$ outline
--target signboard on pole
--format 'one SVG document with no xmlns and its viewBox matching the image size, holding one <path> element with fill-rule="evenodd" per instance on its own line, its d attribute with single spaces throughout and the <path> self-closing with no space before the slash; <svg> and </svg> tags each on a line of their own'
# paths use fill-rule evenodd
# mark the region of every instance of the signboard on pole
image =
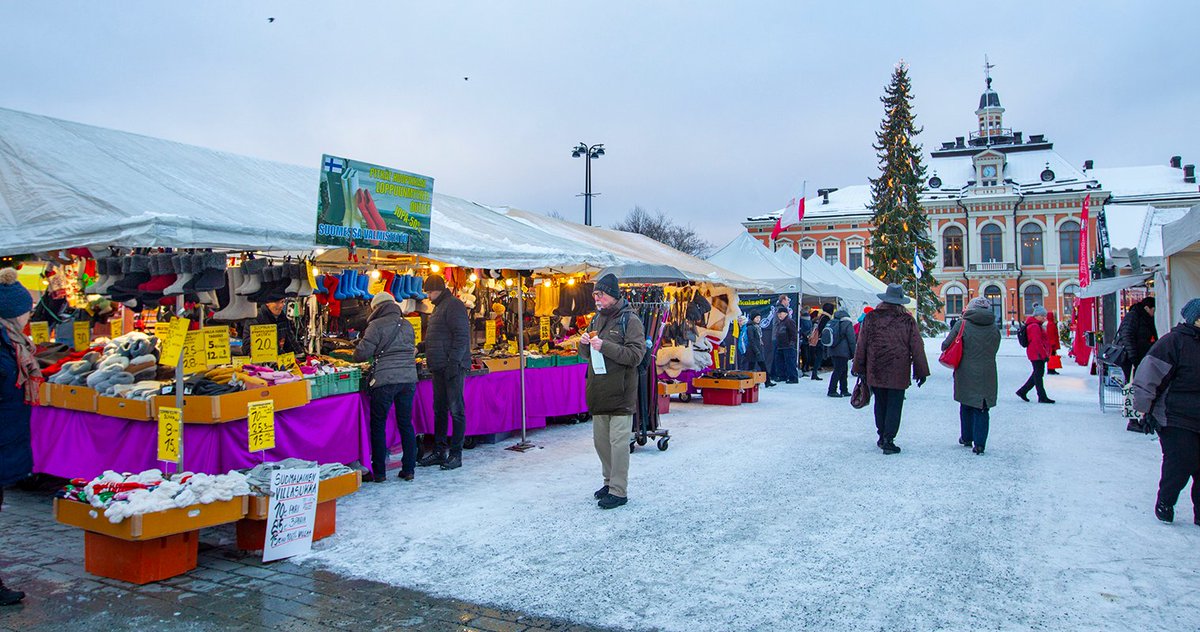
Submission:
<svg viewBox="0 0 1200 632">
<path fill-rule="evenodd" d="M 182 409 L 173 407 L 159 407 L 158 412 L 157 458 L 161 461 L 179 463 L 181 459 L 182 421 Z"/>
<path fill-rule="evenodd" d="M 431 177 L 334 156 L 322 155 L 316 234 L 316 244 L 340 247 L 354 246 L 409 253 L 428 253 L 434 181 Z"/>
<path fill-rule="evenodd" d="M 271 473 L 270 492 L 267 521 L 268 526 L 264 544 L 263 561 L 267 562 L 293 556 L 310 550 L 312 545 L 319 486 L 319 469 L 315 468 L 278 470 Z"/>
<path fill-rule="evenodd" d="M 248 404 L 248 451 L 257 452 L 275 448 L 275 430 L 273 400 L 254 401 Z"/>
</svg>

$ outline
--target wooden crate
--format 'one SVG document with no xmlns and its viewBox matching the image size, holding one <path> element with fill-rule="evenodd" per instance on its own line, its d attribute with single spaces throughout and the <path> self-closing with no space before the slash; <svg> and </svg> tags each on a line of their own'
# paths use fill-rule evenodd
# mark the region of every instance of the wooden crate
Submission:
<svg viewBox="0 0 1200 632">
<path fill-rule="evenodd" d="M 768 376 L 766 372 L 754 372 L 753 375 L 754 382 L 757 384 L 762 384 L 766 382 Z"/>
<path fill-rule="evenodd" d="M 739 379 L 711 378 L 712 377 L 700 377 L 693 379 L 691 383 L 693 387 L 703 389 L 729 389 L 738 390 L 752 388 L 755 383 L 753 378 Z"/>
<path fill-rule="evenodd" d="M 133 516 L 113 525 L 104 515 L 102 510 L 85 503 L 61 498 L 55 498 L 53 509 L 55 519 L 61 523 L 126 541 L 141 541 L 194 531 L 206 527 L 235 522 L 246 515 L 248 507 L 247 497 L 238 497 L 229 501 L 217 502 L 206 505 L 198 505 Z"/>
<path fill-rule="evenodd" d="M 97 402 L 97 413 L 105 416 L 135 420 L 150 420 L 154 418 L 152 412 L 153 406 L 149 400 L 139 400 L 114 397 L 106 397 L 100 396 Z"/>
<path fill-rule="evenodd" d="M 676 382 L 672 383 L 658 382 L 658 395 L 669 395 L 686 393 L 688 389 L 687 383 L 683 382 Z"/>
<path fill-rule="evenodd" d="M 276 386 L 263 387 L 217 396 L 184 396 L 183 421 L 189 423 L 220 423 L 244 419 L 248 414 L 248 405 L 252 402 L 264 400 L 273 400 L 275 412 L 307 405 L 310 401 L 309 387 L 305 379 Z M 154 398 L 154 416 L 159 407 L 174 407 L 176 400 L 174 395 L 162 395 Z"/>
<path fill-rule="evenodd" d="M 511 357 L 497 358 L 485 358 L 483 362 L 490 372 L 497 372 L 519 370 L 518 356 Z"/>
<path fill-rule="evenodd" d="M 321 481 L 318 490 L 318 503 L 322 503 L 348 495 L 357 491 L 361 486 L 361 472 L 355 471 L 344 475 Z M 266 520 L 268 512 L 268 503 L 269 497 L 263 496 L 251 496 L 245 518 L 249 520 Z"/>
<path fill-rule="evenodd" d="M 48 398 L 50 406 L 85 412 L 97 412 L 97 405 L 98 393 L 93 389 L 83 386 L 70 386 L 55 384 L 46 384 L 49 388 Z"/>
<path fill-rule="evenodd" d="M 194 531 L 141 541 L 130 541 L 85 530 L 85 570 L 92 574 L 140 585 L 171 578 L 188 572 L 197 566 L 199 531 Z"/>
</svg>

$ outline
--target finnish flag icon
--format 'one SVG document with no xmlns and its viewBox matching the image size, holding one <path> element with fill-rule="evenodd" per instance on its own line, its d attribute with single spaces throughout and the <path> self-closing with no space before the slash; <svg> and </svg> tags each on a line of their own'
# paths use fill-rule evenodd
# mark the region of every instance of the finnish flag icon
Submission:
<svg viewBox="0 0 1200 632">
<path fill-rule="evenodd" d="M 334 157 L 327 157 L 323 163 L 323 167 L 324 171 L 335 173 L 342 173 L 345 166 L 344 160 Z"/>
</svg>

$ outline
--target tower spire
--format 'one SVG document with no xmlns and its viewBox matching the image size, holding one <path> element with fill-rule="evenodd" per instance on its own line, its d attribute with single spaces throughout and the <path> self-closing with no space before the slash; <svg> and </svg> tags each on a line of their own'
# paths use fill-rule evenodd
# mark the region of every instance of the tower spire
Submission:
<svg viewBox="0 0 1200 632">
<path fill-rule="evenodd" d="M 985 62 L 984 66 L 986 86 L 989 90 L 991 87 L 992 79 L 990 75 L 990 70 L 995 67 L 994 65 L 989 63 L 988 57 L 985 52 Z"/>
</svg>

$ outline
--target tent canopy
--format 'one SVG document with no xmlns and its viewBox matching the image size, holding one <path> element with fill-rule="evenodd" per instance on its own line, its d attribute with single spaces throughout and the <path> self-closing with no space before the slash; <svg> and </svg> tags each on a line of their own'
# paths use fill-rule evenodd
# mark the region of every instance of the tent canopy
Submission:
<svg viewBox="0 0 1200 632">
<path fill-rule="evenodd" d="M 1088 298 L 1099 297 L 1142 284 L 1152 277 L 1154 273 L 1137 274 L 1092 280 L 1088 286 L 1079 290 L 1076 294 L 1077 298 Z"/>
<path fill-rule="evenodd" d="M 838 297 L 846 293 L 846 289 L 836 282 L 821 268 L 809 265 L 799 253 L 789 247 L 785 247 L 775 251 L 773 255 L 777 264 L 785 270 L 800 270 L 802 286 L 806 295 L 818 297 Z"/>
<path fill-rule="evenodd" d="M 722 248 L 707 258 L 708 262 L 728 269 L 738 274 L 755 280 L 768 287 L 762 288 L 773 292 L 802 292 L 799 274 L 800 269 L 788 270 L 781 267 L 774 255 L 760 242 L 743 231 Z"/>
<path fill-rule="evenodd" d="M 1155 313 L 1156 326 L 1160 334 L 1165 333 L 1172 325 L 1181 321 L 1181 310 L 1188 301 L 1200 297 L 1200 204 L 1192 207 L 1182 218 L 1165 226 L 1162 231 L 1164 255 L 1163 266 L 1156 272 L 1155 285 L 1159 301 Z"/>
</svg>

